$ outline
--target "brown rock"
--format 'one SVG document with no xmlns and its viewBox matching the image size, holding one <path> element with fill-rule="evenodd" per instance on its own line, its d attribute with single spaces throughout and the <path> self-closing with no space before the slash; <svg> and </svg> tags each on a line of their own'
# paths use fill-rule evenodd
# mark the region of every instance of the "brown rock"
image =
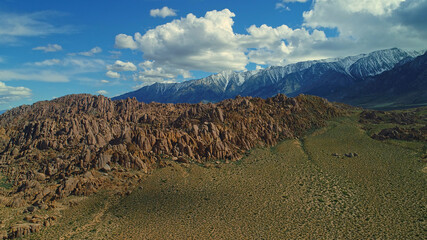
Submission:
<svg viewBox="0 0 427 240">
<path fill-rule="evenodd" d="M 104 97 L 82 94 L 66 96 L 49 101 L 39 102 L 32 105 L 15 108 L 0 116 L 0 142 L 1 162 L 8 163 L 8 178 L 14 179 L 16 188 L 32 178 L 38 181 L 39 185 L 23 185 L 19 198 L 26 197 L 22 203 L 17 202 L 8 204 L 18 206 L 26 204 L 25 200 L 41 203 L 72 194 L 89 194 L 105 184 L 102 179 L 111 179 L 107 177 L 94 177 L 89 173 L 99 174 L 98 170 L 109 171 L 110 166 L 116 166 L 120 171 L 113 171 L 124 178 L 130 169 L 137 169 L 147 173 L 154 167 L 162 166 L 161 159 L 166 159 L 171 156 L 181 156 L 173 160 L 181 163 L 213 161 L 220 159 L 234 161 L 240 159 L 243 152 L 257 145 L 271 146 L 286 138 L 297 137 L 309 129 L 324 125 L 326 120 L 344 113 L 342 109 L 320 98 L 311 96 L 299 96 L 291 99 L 281 95 L 265 100 L 260 98 L 238 97 L 218 103 L 201 104 L 180 104 L 140 103 L 133 99 L 114 101 Z M 57 180 L 63 182 L 51 192 L 44 193 L 40 183 L 54 186 Z M 408 132 L 408 137 L 416 138 L 415 132 Z M 1 139 L 7 139 L 7 150 Z"/>
<path fill-rule="evenodd" d="M 107 172 L 111 171 L 111 167 L 107 164 L 106 164 L 100 169 L 103 171 Z"/>
<path fill-rule="evenodd" d="M 189 161 L 185 158 L 181 156 L 182 157 L 178 157 L 177 162 L 182 163 L 189 163 Z"/>
<path fill-rule="evenodd" d="M 107 164 L 108 166 L 108 162 L 109 164 L 111 160 L 111 155 L 105 154 L 100 154 L 97 165 L 98 170 L 99 169 L 103 169 Z"/>
<path fill-rule="evenodd" d="M 5 230 L 0 230 L 0 239 L 7 239 L 8 237 L 7 231 Z"/>
<path fill-rule="evenodd" d="M 14 198 L 8 206 L 14 208 L 22 207 L 26 205 L 27 205 L 26 201 L 23 199 L 19 197 L 15 197 L 17 198 Z"/>
<path fill-rule="evenodd" d="M 35 179 L 38 181 L 44 181 L 46 178 L 45 174 L 37 172 L 35 174 Z"/>
<path fill-rule="evenodd" d="M 39 231 L 41 227 L 41 224 L 31 223 L 25 223 L 23 224 L 16 224 L 11 227 L 10 233 L 8 237 L 11 238 L 21 238 L 31 233 L 34 233 Z"/>
</svg>

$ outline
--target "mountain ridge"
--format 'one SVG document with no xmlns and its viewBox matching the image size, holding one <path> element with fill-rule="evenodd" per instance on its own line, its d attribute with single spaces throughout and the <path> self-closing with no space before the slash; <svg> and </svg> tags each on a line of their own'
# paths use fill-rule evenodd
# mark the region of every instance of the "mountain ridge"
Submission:
<svg viewBox="0 0 427 240">
<path fill-rule="evenodd" d="M 180 103 L 217 102 L 229 98 L 233 98 L 238 95 L 267 98 L 279 93 L 289 96 L 296 96 L 301 93 L 317 95 L 336 102 L 347 98 L 342 89 L 351 88 L 360 80 L 376 75 L 412 60 L 422 52 L 406 51 L 396 48 L 392 48 L 354 56 L 300 62 L 283 66 L 272 66 L 265 69 L 242 72 L 233 72 L 227 71 L 212 75 L 205 78 L 186 81 L 181 83 L 158 83 L 112 98 L 116 99 L 124 99 L 128 97 L 135 97 L 139 101 L 145 102 Z"/>
</svg>

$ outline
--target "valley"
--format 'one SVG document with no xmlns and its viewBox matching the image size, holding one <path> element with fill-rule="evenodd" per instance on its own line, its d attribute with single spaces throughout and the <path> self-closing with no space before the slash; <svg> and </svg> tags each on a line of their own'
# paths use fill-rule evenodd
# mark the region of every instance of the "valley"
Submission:
<svg viewBox="0 0 427 240">
<path fill-rule="evenodd" d="M 426 240 L 427 235 L 427 0 L 399 0 L 363 1 L 337 0 L 205 1 L 141 0 L 135 1 L 56 1 L 4 0 L 0 5 L 0 240 L 29 239 L 77 239 L 174 239 L 395 239 Z"/>
<path fill-rule="evenodd" d="M 147 176 L 126 195 L 118 195 L 113 191 L 103 191 L 89 197 L 74 197 L 79 202 L 62 212 L 62 217 L 52 226 L 32 235 L 31 239 L 57 239 L 61 237 L 73 239 L 189 239 L 262 238 L 273 239 L 306 238 L 327 239 L 372 239 L 421 239 L 425 237 L 427 212 L 426 207 L 426 151 L 425 142 L 393 140 L 377 141 L 367 135 L 380 131 L 383 126 L 359 123 L 359 110 L 350 115 L 328 121 L 327 126 L 313 131 L 298 139 L 284 140 L 273 147 L 252 149 L 243 159 L 234 162 L 182 164 L 170 161 L 167 167 L 155 171 Z M 346 157 L 346 153 L 354 153 L 358 156 Z M 72 200 L 64 199 L 64 204 Z"/>
</svg>

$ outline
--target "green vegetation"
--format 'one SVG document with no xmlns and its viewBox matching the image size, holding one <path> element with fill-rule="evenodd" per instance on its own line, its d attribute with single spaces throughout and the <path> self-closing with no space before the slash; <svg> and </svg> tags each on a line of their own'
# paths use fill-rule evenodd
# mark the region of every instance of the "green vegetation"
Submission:
<svg viewBox="0 0 427 240">
<path fill-rule="evenodd" d="M 371 134 L 391 126 L 359 122 L 359 111 L 350 116 L 338 118 L 329 122 L 327 127 L 315 130 L 300 140 L 287 140 L 271 148 L 255 148 L 243 159 L 233 164 L 222 163 L 222 168 L 206 168 L 202 165 L 192 164 L 188 168 L 173 161 L 170 166 L 155 171 L 127 196 L 109 195 L 105 192 L 97 194 L 64 211 L 63 216 L 55 225 L 31 236 L 35 239 L 56 239 L 60 237 L 80 239 L 240 239 L 248 238 L 265 239 L 424 239 L 427 211 L 425 204 L 427 174 L 422 171 L 426 163 L 418 160 L 426 149 L 424 142 L 395 140 L 378 141 L 371 138 Z M 348 158 L 347 153 L 354 153 Z"/>
<path fill-rule="evenodd" d="M 13 184 L 8 181 L 7 178 L 1 175 L 0 176 L 0 188 L 3 188 L 7 190 L 11 189 L 13 186 Z"/>
</svg>

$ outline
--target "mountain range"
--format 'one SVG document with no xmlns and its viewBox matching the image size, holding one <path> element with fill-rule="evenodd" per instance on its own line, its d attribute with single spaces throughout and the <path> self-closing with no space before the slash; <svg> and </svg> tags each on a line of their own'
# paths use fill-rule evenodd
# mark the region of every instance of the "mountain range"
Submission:
<svg viewBox="0 0 427 240">
<path fill-rule="evenodd" d="M 226 71 L 200 79 L 186 81 L 179 83 L 158 83 L 118 96 L 112 99 L 123 99 L 135 97 L 139 102 L 182 103 L 217 102 L 229 98 L 233 98 L 239 95 L 266 98 L 271 97 L 279 93 L 292 97 L 301 94 L 309 94 L 326 98 L 331 101 L 337 101 L 372 108 L 392 108 L 396 106 L 415 106 L 427 103 L 427 98 L 424 94 L 427 90 L 426 85 L 422 79 L 426 79 L 425 71 L 426 57 L 424 52 L 408 51 L 395 48 L 347 57 L 300 62 L 283 66 L 273 66 L 265 69 L 240 72 Z M 418 90 L 424 93 L 420 96 L 416 94 Z M 399 102 L 394 101 L 398 95 Z M 406 85 L 409 81 L 413 85 Z M 416 95 L 416 99 L 409 97 Z"/>
</svg>

